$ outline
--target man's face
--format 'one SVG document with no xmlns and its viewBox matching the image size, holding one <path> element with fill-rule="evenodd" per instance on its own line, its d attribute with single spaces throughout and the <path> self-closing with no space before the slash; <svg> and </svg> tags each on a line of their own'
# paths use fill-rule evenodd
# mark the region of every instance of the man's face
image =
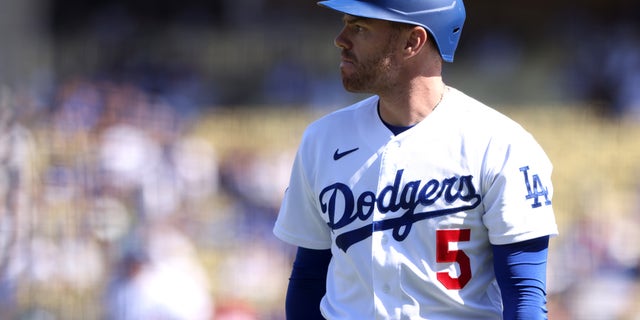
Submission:
<svg viewBox="0 0 640 320">
<path fill-rule="evenodd" d="M 400 29 L 393 27 L 390 22 L 381 20 L 364 18 L 348 15 L 343 17 L 344 27 L 335 40 L 335 45 L 342 49 L 340 67 L 343 84 L 347 91 L 376 93 L 393 85 L 397 74 L 400 60 L 398 54 L 401 50 Z"/>
</svg>

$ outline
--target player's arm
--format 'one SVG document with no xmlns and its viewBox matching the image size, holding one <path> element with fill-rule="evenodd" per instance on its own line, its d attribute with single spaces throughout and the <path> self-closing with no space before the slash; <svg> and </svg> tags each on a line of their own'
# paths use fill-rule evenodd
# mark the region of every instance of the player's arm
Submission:
<svg viewBox="0 0 640 320">
<path fill-rule="evenodd" d="M 316 250 L 299 247 L 294 262 L 287 292 L 285 306 L 286 318 L 289 320 L 307 320 L 324 319 L 320 312 L 319 306 L 320 302 L 326 291 L 326 279 L 328 266 L 332 256 L 330 249 L 324 250 Z"/>
<path fill-rule="evenodd" d="M 546 298 L 546 272 L 549 236 L 506 245 L 493 245 L 494 261 L 494 268 L 497 281 L 500 286 L 504 309 L 502 318 L 506 320 L 515 319 L 547 319 Z"/>
</svg>

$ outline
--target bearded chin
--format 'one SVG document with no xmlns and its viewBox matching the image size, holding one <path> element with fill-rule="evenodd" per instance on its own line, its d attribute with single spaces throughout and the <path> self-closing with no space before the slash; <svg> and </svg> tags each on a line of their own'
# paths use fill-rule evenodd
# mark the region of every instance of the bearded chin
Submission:
<svg viewBox="0 0 640 320">
<path fill-rule="evenodd" d="M 388 56 L 384 56 L 375 60 L 374 60 L 363 68 L 358 69 L 357 71 L 349 74 L 343 72 L 341 73 L 343 86 L 347 91 L 355 93 L 375 93 L 375 91 L 387 85 L 392 82 L 391 76 L 395 71 L 392 67 L 392 61 Z"/>
<path fill-rule="evenodd" d="M 377 81 L 377 77 L 372 70 L 366 70 L 369 72 L 357 72 L 350 74 L 342 74 L 342 80 L 343 86 L 347 91 L 355 93 L 364 93 L 371 92 L 374 82 Z"/>
<path fill-rule="evenodd" d="M 347 76 L 343 75 L 342 78 L 342 83 L 345 90 L 350 92 L 357 93 L 365 91 L 366 86 L 364 82 L 359 78 L 352 75 L 353 76 Z"/>
</svg>

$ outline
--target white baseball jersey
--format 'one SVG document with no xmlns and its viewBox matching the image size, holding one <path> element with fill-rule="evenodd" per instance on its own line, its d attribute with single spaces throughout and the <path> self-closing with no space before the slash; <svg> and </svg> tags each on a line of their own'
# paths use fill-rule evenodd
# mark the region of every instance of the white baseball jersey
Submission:
<svg viewBox="0 0 640 320">
<path fill-rule="evenodd" d="M 455 89 L 448 87 L 439 105 L 428 117 L 410 129 L 396 136 L 382 123 L 377 110 L 378 97 L 374 96 L 315 121 L 306 130 L 294 162 L 290 181 L 274 229 L 274 234 L 285 242 L 312 249 L 331 249 L 333 257 L 329 266 L 325 295 L 319 308 L 327 319 L 501 319 L 502 303 L 493 268 L 491 244 L 507 244 L 558 233 L 551 204 L 553 190 L 551 180 L 552 165 L 542 149 L 530 134 L 512 120 Z"/>
</svg>

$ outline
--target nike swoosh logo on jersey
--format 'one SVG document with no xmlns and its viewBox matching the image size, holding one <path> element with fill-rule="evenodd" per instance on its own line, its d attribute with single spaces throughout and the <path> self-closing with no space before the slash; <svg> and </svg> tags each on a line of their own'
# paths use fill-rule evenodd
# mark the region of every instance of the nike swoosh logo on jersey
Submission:
<svg viewBox="0 0 640 320">
<path fill-rule="evenodd" d="M 342 152 L 340 152 L 339 149 L 336 149 L 333 155 L 333 159 L 336 161 L 342 158 L 347 155 L 359 150 L 360 149 L 358 147 Z"/>
</svg>

